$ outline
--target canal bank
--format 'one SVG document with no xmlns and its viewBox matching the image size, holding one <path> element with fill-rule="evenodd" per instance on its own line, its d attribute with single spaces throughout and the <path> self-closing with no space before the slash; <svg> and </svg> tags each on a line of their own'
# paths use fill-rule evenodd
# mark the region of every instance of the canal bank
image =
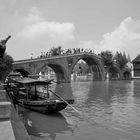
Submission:
<svg viewBox="0 0 140 140">
<path fill-rule="evenodd" d="M 23 123 L 21 122 L 19 117 L 15 109 L 9 99 L 7 95 L 6 96 L 6 91 L 4 90 L 2 85 L 0 85 L 0 139 L 3 140 L 30 140 L 30 138 L 25 128 Z"/>
</svg>

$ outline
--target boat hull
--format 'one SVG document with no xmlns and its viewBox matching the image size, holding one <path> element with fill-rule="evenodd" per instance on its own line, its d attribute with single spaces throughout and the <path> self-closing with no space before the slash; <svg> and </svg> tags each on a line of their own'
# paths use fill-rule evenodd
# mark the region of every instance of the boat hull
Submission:
<svg viewBox="0 0 140 140">
<path fill-rule="evenodd" d="M 19 105 L 25 108 L 37 111 L 50 112 L 57 112 L 62 110 L 66 108 L 67 104 L 63 102 L 60 101 L 59 104 L 57 101 L 57 104 L 54 100 L 53 102 L 55 103 L 50 103 L 46 102 L 46 104 L 38 104 L 34 105 L 34 104 L 25 103 L 18 101 L 18 105 Z"/>
<path fill-rule="evenodd" d="M 67 107 L 67 103 L 61 100 L 48 100 L 32 101 L 27 101 L 24 99 L 22 99 L 14 95 L 13 91 L 7 91 L 8 94 L 10 98 L 15 106 L 18 105 L 22 106 L 22 107 L 36 111 L 51 112 L 57 112 L 62 110 L 66 108 Z"/>
</svg>

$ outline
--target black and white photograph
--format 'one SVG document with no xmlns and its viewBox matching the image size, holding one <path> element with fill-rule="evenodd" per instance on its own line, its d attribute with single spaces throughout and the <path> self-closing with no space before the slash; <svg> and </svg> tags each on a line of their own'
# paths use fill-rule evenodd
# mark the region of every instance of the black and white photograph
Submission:
<svg viewBox="0 0 140 140">
<path fill-rule="evenodd" d="M 140 0 L 0 0 L 0 140 L 140 140 Z"/>
</svg>

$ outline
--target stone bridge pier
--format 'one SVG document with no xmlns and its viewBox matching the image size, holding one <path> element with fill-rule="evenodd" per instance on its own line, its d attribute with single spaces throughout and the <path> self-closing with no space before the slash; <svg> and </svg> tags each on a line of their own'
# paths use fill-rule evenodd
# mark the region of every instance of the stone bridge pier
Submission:
<svg viewBox="0 0 140 140">
<path fill-rule="evenodd" d="M 88 64 L 92 71 L 93 75 L 93 80 L 105 80 L 105 71 L 102 62 L 101 58 L 94 54 L 80 53 L 81 54 L 66 55 L 58 56 L 47 58 L 40 58 L 30 59 L 15 61 L 13 64 L 13 70 L 16 71 L 20 72 L 23 76 L 25 76 L 29 74 L 39 74 L 39 72 L 47 66 L 52 68 L 55 73 L 57 80 L 57 82 L 62 83 L 67 82 L 71 82 L 71 75 L 75 66 L 79 60 L 83 60 Z"/>
</svg>

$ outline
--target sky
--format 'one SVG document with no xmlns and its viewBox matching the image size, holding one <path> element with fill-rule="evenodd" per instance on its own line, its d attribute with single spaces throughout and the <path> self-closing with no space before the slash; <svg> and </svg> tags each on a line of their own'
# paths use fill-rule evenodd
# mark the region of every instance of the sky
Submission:
<svg viewBox="0 0 140 140">
<path fill-rule="evenodd" d="M 27 59 L 33 55 L 34 58 L 39 56 L 41 52 L 47 52 L 53 47 L 62 46 L 62 49 L 79 48 L 89 49 L 94 50 L 95 53 L 99 53 L 102 51 L 110 50 L 113 54 L 117 51 L 126 53 L 126 55 L 130 55 L 132 61 L 140 52 L 140 0 L 0 0 L 0 39 L 5 39 L 8 35 L 12 35 L 10 39 L 6 45 L 6 52 L 14 58 L 14 60 Z"/>
</svg>

